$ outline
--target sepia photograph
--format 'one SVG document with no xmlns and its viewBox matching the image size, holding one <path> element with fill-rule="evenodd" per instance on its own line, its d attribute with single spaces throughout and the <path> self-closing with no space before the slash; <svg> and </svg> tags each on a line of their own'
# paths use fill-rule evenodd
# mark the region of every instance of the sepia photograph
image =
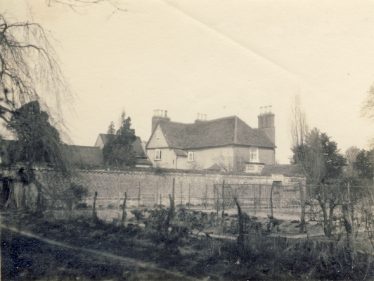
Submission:
<svg viewBox="0 0 374 281">
<path fill-rule="evenodd" d="M 374 281 L 374 1 L 263 0 L 0 0 L 0 281 L 330 281 L 341 280 Z"/>
</svg>

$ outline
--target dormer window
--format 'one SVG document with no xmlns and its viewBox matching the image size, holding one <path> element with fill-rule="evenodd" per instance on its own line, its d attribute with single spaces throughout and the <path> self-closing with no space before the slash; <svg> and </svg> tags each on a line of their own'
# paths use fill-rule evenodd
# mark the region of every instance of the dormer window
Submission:
<svg viewBox="0 0 374 281">
<path fill-rule="evenodd" d="M 162 154 L 160 149 L 156 149 L 155 151 L 154 160 L 158 161 L 162 159 Z"/>
<path fill-rule="evenodd" d="M 188 161 L 190 162 L 194 161 L 194 152 L 189 151 L 188 154 Z"/>
<path fill-rule="evenodd" d="M 249 150 L 249 162 L 254 163 L 258 163 L 259 161 L 259 149 L 255 147 L 251 147 Z"/>
</svg>

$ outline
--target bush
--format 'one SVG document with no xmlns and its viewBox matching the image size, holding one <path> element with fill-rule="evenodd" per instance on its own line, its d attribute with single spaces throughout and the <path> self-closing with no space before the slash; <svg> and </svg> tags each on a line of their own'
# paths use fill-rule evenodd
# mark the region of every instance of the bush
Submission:
<svg viewBox="0 0 374 281">
<path fill-rule="evenodd" d="M 76 208 L 77 209 L 87 209 L 88 207 L 87 203 L 83 202 L 79 202 L 81 203 L 77 203 Z"/>
<path fill-rule="evenodd" d="M 145 222 L 146 226 L 145 230 L 146 232 L 146 236 L 150 238 L 155 244 L 163 244 L 165 250 L 169 253 L 174 254 L 178 254 L 179 252 L 178 246 L 183 245 L 183 239 L 187 238 L 188 236 L 189 229 L 181 223 L 179 222 L 177 218 L 174 218 L 173 212 L 170 208 L 168 209 L 159 209 L 151 210 L 149 216 Z M 184 214 L 183 210 L 181 213 Z"/>
<path fill-rule="evenodd" d="M 115 209 L 116 208 L 114 204 L 113 203 L 109 203 L 107 206 L 108 209 Z"/>
<path fill-rule="evenodd" d="M 132 211 L 131 209 L 131 212 L 134 216 L 136 220 L 139 223 L 143 218 L 144 220 L 144 215 L 142 210 L 137 209 L 133 209 Z"/>
</svg>

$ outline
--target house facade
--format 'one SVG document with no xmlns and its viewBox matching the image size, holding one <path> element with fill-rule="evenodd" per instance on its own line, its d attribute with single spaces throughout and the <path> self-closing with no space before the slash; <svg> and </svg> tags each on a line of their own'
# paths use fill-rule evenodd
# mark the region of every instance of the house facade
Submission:
<svg viewBox="0 0 374 281">
<path fill-rule="evenodd" d="M 201 118 L 192 123 L 188 124 L 172 122 L 167 115 L 167 111 L 157 110 L 152 119 L 152 134 L 146 146 L 147 155 L 152 162 L 154 167 L 189 170 L 217 170 L 229 172 L 237 172 L 260 173 L 264 165 L 271 165 L 275 163 L 275 138 L 274 115 L 269 112 L 258 115 L 259 128 L 252 128 L 237 116 L 226 117 L 207 121 L 205 118 Z"/>
</svg>

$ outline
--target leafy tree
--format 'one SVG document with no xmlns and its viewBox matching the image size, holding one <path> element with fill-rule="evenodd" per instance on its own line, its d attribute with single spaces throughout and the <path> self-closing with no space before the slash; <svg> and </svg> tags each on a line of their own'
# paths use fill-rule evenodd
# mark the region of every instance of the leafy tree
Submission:
<svg viewBox="0 0 374 281">
<path fill-rule="evenodd" d="M 114 135 L 116 133 L 115 128 L 114 122 L 112 120 L 110 124 L 108 127 L 107 134 Z"/>
<path fill-rule="evenodd" d="M 15 110 L 6 127 L 16 135 L 17 139 L 15 147 L 16 149 L 13 154 L 13 161 L 26 163 L 30 167 L 36 164 L 52 164 L 56 170 L 57 169 L 65 173 L 68 169 L 62 149 L 62 144 L 59 133 L 50 123 L 48 113 L 42 110 L 41 109 L 38 101 L 32 101 Z"/>
<path fill-rule="evenodd" d="M 365 150 L 360 150 L 356 157 L 356 160 L 353 165 L 354 168 L 357 173 L 357 175 L 360 179 L 371 182 L 373 181 L 374 173 L 374 150 L 367 151 Z"/>
<path fill-rule="evenodd" d="M 121 117 L 121 125 L 114 136 L 114 137 L 109 139 L 108 143 L 104 146 L 103 151 L 104 159 L 107 165 L 113 167 L 118 168 L 122 168 L 126 166 L 135 166 L 136 162 L 136 155 L 133 149 L 133 144 L 136 139 L 135 130 L 131 128 L 131 118 L 129 117 L 126 118 L 124 112 Z"/>
<path fill-rule="evenodd" d="M 339 153 L 336 142 L 330 140 L 330 137 L 326 134 L 321 132 L 316 128 L 307 134 L 305 143 L 292 148 L 293 154 L 293 162 L 298 164 L 302 167 L 307 178 L 308 183 L 318 184 L 319 183 L 327 183 L 330 181 L 335 180 L 340 178 L 343 172 L 343 167 L 345 166 L 346 162 L 345 158 Z"/>
<path fill-rule="evenodd" d="M 52 165 L 57 172 L 56 176 L 61 175 L 65 180 L 69 179 L 70 173 L 68 165 L 62 149 L 62 143 L 60 139 L 59 133 L 50 123 L 48 113 L 40 109 L 39 101 L 33 101 L 23 105 L 18 109 L 14 111 L 6 127 L 14 133 L 17 138 L 9 148 L 10 161 L 14 164 L 22 164 L 27 167 L 21 167 L 19 174 L 24 184 L 23 192 L 25 192 L 25 188 L 31 183 L 35 184 L 37 191 L 37 195 L 36 212 L 41 214 L 44 208 L 43 203 L 43 193 L 47 193 L 52 196 L 57 195 L 58 191 L 53 189 L 54 185 L 48 186 L 47 190 L 42 183 L 38 181 L 34 174 L 33 169 L 36 165 L 40 165 L 47 164 Z M 25 194 L 22 194 L 22 200 L 25 200 Z M 13 200 L 12 197 L 7 200 Z"/>
<path fill-rule="evenodd" d="M 343 173 L 343 167 L 345 166 L 346 162 L 345 158 L 339 153 L 336 142 L 332 141 L 328 135 L 319 131 L 318 129 L 314 129 L 306 135 L 305 143 L 297 146 L 293 147 L 293 161 L 301 166 L 303 170 L 310 188 L 309 191 L 311 196 L 317 200 L 322 210 L 323 216 L 324 231 L 326 236 L 330 237 L 332 233 L 332 227 L 334 211 L 338 204 L 340 198 L 336 195 L 340 192 Z"/>
</svg>

